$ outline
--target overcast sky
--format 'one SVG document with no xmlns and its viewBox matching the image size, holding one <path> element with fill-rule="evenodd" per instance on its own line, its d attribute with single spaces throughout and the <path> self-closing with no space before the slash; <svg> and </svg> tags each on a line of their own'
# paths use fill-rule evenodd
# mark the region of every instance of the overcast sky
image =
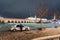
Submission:
<svg viewBox="0 0 60 40">
<path fill-rule="evenodd" d="M 60 11 L 60 0 L 0 0 L 0 15 L 6 17 L 13 17 L 22 18 L 30 16 L 34 16 L 36 12 L 34 11 L 37 9 L 41 2 L 43 2 L 46 7 L 50 10 L 52 10 L 56 8 L 57 8 L 58 11 Z"/>
</svg>

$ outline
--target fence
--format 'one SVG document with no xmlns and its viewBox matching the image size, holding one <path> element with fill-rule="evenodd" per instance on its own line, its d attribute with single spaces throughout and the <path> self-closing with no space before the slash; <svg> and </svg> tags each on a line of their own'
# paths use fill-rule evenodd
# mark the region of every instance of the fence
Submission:
<svg viewBox="0 0 60 40">
<path fill-rule="evenodd" d="M 41 37 L 33 39 L 31 40 L 60 40 L 60 33 L 59 35 L 55 35 L 51 36 Z"/>
</svg>

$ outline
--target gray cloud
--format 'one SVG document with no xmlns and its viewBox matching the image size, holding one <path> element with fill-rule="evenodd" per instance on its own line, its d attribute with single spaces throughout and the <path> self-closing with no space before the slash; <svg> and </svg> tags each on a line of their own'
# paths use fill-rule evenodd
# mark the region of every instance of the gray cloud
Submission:
<svg viewBox="0 0 60 40">
<path fill-rule="evenodd" d="M 41 2 L 45 2 L 44 3 L 48 8 L 52 10 L 53 9 L 57 7 L 57 9 L 60 5 L 58 4 L 60 4 L 60 0 L 0 0 L 0 15 L 7 17 L 12 17 L 15 16 L 22 17 L 22 16 L 26 17 L 30 15 L 30 13 L 33 17 L 35 13 L 35 9 L 39 6 Z M 8 15 L 9 16 L 7 16 L 7 15 Z"/>
</svg>

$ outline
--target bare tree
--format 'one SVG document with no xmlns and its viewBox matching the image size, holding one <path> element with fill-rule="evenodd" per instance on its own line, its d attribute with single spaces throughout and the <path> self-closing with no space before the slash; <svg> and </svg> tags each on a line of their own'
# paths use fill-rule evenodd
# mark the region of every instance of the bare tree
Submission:
<svg viewBox="0 0 60 40">
<path fill-rule="evenodd" d="M 37 9 L 37 14 L 41 19 L 45 16 L 46 16 L 48 12 L 48 8 L 45 7 L 43 3 L 41 3 L 39 7 Z"/>
<path fill-rule="evenodd" d="M 45 4 L 41 3 L 39 7 L 37 9 L 37 14 L 40 18 L 41 28 L 42 26 L 42 18 L 47 15 L 48 11 L 48 8 L 43 5 Z"/>
<path fill-rule="evenodd" d="M 55 7 L 54 14 L 56 17 L 57 18 L 59 18 L 60 15 L 57 9 Z"/>
</svg>

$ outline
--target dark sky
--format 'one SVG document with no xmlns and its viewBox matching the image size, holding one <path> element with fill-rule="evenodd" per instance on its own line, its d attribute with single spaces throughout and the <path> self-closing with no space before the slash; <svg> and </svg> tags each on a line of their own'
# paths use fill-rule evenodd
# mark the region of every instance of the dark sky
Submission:
<svg viewBox="0 0 60 40">
<path fill-rule="evenodd" d="M 34 16 L 36 12 L 36 10 L 40 4 L 42 1 L 46 7 L 50 10 L 52 10 L 56 8 L 57 8 L 58 11 L 60 11 L 60 0 L 0 0 L 0 15 L 4 17 L 11 17 L 22 18 L 30 16 Z"/>
</svg>

